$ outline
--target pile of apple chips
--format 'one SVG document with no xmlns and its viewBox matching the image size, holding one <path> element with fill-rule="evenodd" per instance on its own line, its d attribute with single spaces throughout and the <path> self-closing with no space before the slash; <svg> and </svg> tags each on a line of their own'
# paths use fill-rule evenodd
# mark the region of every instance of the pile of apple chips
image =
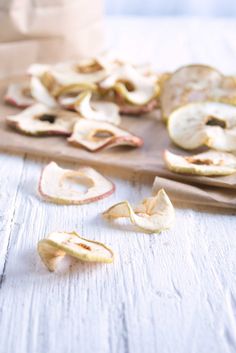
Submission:
<svg viewBox="0 0 236 353">
<path fill-rule="evenodd" d="M 31 135 L 63 135 L 70 144 L 93 152 L 117 146 L 141 147 L 143 143 L 142 139 L 131 132 L 123 129 L 120 125 L 122 121 L 121 114 L 140 115 L 151 111 L 157 107 L 160 88 L 159 77 L 146 66 L 136 66 L 126 62 L 106 56 L 101 57 L 74 62 L 51 65 L 34 64 L 28 68 L 28 81 L 22 84 L 13 84 L 9 86 L 5 99 L 7 103 L 25 109 L 18 114 L 7 117 L 7 123 L 20 132 Z"/>
<path fill-rule="evenodd" d="M 236 149 L 236 85 L 235 78 L 231 76 L 225 76 L 215 69 L 204 65 L 190 65 L 181 68 L 169 76 L 162 86 L 160 97 L 162 113 L 163 118 L 167 125 L 169 135 L 174 144 L 186 151 L 194 151 L 203 150 L 203 152 L 192 155 L 178 155 L 169 151 L 165 151 L 164 158 L 167 166 L 172 172 L 209 176 L 213 176 L 228 175 L 236 172 L 236 159 L 235 155 Z"/>
<path fill-rule="evenodd" d="M 176 173 L 210 176 L 228 175 L 236 172 L 236 83 L 234 77 L 225 76 L 215 69 L 204 65 L 191 65 L 183 67 L 172 73 L 157 74 L 146 66 L 139 66 L 106 56 L 75 62 L 48 65 L 34 64 L 28 69 L 28 82 L 10 85 L 5 97 L 6 102 L 23 109 L 20 113 L 7 117 L 7 123 L 21 133 L 38 136 L 51 135 L 63 135 L 71 145 L 94 152 L 104 149 L 124 145 L 139 148 L 143 143 L 141 138 L 122 128 L 122 114 L 138 116 L 152 111 L 157 108 L 161 108 L 163 123 L 166 123 L 169 136 L 173 143 L 180 148 L 180 154 L 165 150 L 164 157 L 167 168 Z M 80 166 L 77 170 L 63 169 L 54 162 L 50 162 L 42 171 L 38 188 L 40 196 L 47 201 L 59 204 L 78 205 L 97 201 L 112 194 L 115 190 L 114 183 L 91 167 Z M 122 201 L 112 206 L 102 214 L 109 221 L 124 218 L 131 222 L 135 228 L 148 233 L 156 233 L 172 227 L 175 216 L 173 205 L 164 190 L 156 190 L 154 182 L 152 195 L 146 198 L 136 206 L 131 205 L 129 201 Z M 84 238 L 74 232 L 55 232 L 39 242 L 38 251 L 41 258 L 50 271 L 55 271 L 58 261 L 67 254 L 83 261 L 112 262 L 114 257 L 113 251 L 104 244 Z M 86 186 L 86 192 L 81 193 L 72 185 L 81 182 Z M 181 150 L 188 152 L 181 154 Z"/>
</svg>

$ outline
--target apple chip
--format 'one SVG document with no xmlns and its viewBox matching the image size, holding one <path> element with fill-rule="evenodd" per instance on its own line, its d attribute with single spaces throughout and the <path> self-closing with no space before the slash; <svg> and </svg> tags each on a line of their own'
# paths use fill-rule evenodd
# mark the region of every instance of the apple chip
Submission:
<svg viewBox="0 0 236 353">
<path fill-rule="evenodd" d="M 140 105 L 129 104 L 131 103 L 126 102 L 124 98 L 118 94 L 116 94 L 115 99 L 116 104 L 119 106 L 119 110 L 120 114 L 135 116 L 138 116 L 146 114 L 151 112 L 159 107 L 159 102 L 158 98 L 155 98 L 147 103 L 147 104 L 139 106 Z"/>
<path fill-rule="evenodd" d="M 144 76 L 137 70 L 132 66 L 127 64 L 117 68 L 111 75 L 110 75 L 104 80 L 100 83 L 100 87 L 106 90 L 113 89 L 120 95 L 125 98 L 126 101 L 132 104 L 141 106 L 146 104 L 152 100 L 158 95 L 159 91 L 159 86 L 153 76 Z"/>
<path fill-rule="evenodd" d="M 70 77 L 74 77 L 75 81 L 69 83 L 97 83 L 106 78 L 106 77 L 113 68 L 116 67 L 116 61 L 110 60 L 104 56 L 100 56 L 96 58 L 83 59 L 79 61 L 75 61 L 54 65 L 53 71 L 56 75 L 64 73 Z"/>
<path fill-rule="evenodd" d="M 132 223 L 139 228 L 148 233 L 158 233 L 171 227 L 173 223 L 175 218 L 175 214 L 173 206 L 169 198 L 164 189 L 161 189 L 151 197 L 147 198 L 142 201 L 140 205 L 133 209 L 128 201 L 124 201 L 114 205 L 110 208 L 103 214 L 106 218 L 110 219 L 114 219 L 122 217 L 129 218 Z"/>
<path fill-rule="evenodd" d="M 35 101 L 31 94 L 30 87 L 28 83 L 12 83 L 14 84 L 10 84 L 7 90 L 6 94 L 4 98 L 4 101 L 9 104 L 20 108 L 26 108 L 34 104 L 36 102 Z"/>
<path fill-rule="evenodd" d="M 64 256 L 68 255 L 78 259 L 79 260 L 85 262 L 92 262 L 111 263 L 114 259 L 114 255 L 112 249 L 108 247 L 102 243 L 83 238 L 75 232 L 53 232 L 45 239 L 39 241 L 38 246 L 38 252 L 41 259 L 49 271 L 55 271 L 57 267 L 58 262 L 64 258 Z"/>
<path fill-rule="evenodd" d="M 53 66 L 45 65 L 35 64 L 30 67 L 28 71 L 31 76 L 38 78 L 49 93 L 52 97 L 57 97 L 65 93 L 73 91 L 80 91 L 86 89 L 92 90 L 96 89 L 96 85 L 93 80 L 94 73 L 88 74 L 79 74 L 72 70 L 71 63 L 62 63 Z"/>
<path fill-rule="evenodd" d="M 67 140 L 72 144 L 76 146 L 81 146 L 85 148 L 90 151 L 94 152 L 105 148 L 109 148 L 119 146 L 124 146 L 139 147 L 143 145 L 143 140 L 127 131 L 120 128 L 112 124 L 106 122 L 102 122 L 93 120 L 89 120 L 81 118 L 75 123 L 73 133 Z"/>
<path fill-rule="evenodd" d="M 232 154 L 213 150 L 209 150 L 209 151 L 190 156 L 183 156 L 174 154 L 168 151 L 165 151 L 164 158 L 166 164 L 169 170 L 177 173 L 197 175 L 210 176 L 230 175 L 236 172 L 236 156 Z"/>
<path fill-rule="evenodd" d="M 18 114 L 9 116 L 6 119 L 8 124 L 12 126 L 18 130 L 26 134 L 33 135 L 62 135 L 69 136 L 72 132 L 74 124 L 78 118 L 77 114 L 71 112 L 49 108 L 44 105 L 40 104 L 35 104 Z"/>
<path fill-rule="evenodd" d="M 161 83 L 161 93 L 160 97 L 162 114 L 164 119 L 168 119 L 172 111 L 179 107 L 192 102 L 206 101 L 209 100 L 220 101 L 230 103 L 236 103 L 236 84 L 232 78 L 223 76 L 220 72 L 213 68 L 203 65 L 189 65 L 180 68 Z"/>
<path fill-rule="evenodd" d="M 114 184 L 91 167 L 80 167 L 79 169 L 75 170 L 64 169 L 58 166 L 55 162 L 50 162 L 43 170 L 40 178 L 39 187 L 39 193 L 45 200 L 59 204 L 66 204 L 79 205 L 94 202 L 109 196 L 114 192 L 115 188 Z M 83 185 L 87 190 L 83 192 L 77 189 L 78 185 Z"/>
<path fill-rule="evenodd" d="M 200 103 L 194 103 L 186 105 L 174 111 L 170 116 L 168 126 L 169 136 L 175 144 L 187 150 L 191 150 L 205 145 L 213 149 L 219 150 L 227 152 L 231 152 L 236 150 L 236 106 L 217 102 L 204 102 Z"/>
<path fill-rule="evenodd" d="M 57 108 L 58 106 L 58 104 L 56 100 L 50 93 L 47 88 L 46 88 L 38 77 L 33 77 L 32 76 L 30 85 L 31 87 L 31 93 L 33 97 L 36 101 L 45 105 L 49 107 L 50 108 Z"/>
<path fill-rule="evenodd" d="M 119 125 L 120 123 L 119 107 L 115 104 L 110 102 L 94 101 L 91 100 L 92 96 L 92 92 L 87 91 L 80 94 L 75 103 L 75 110 L 83 117 L 87 119 L 99 121 L 105 121 L 111 123 L 115 125 Z"/>
</svg>

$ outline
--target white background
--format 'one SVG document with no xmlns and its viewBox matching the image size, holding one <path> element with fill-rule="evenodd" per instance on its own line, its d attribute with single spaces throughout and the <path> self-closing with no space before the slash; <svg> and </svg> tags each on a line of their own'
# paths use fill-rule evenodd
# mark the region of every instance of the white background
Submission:
<svg viewBox="0 0 236 353">
<path fill-rule="evenodd" d="M 231 16 L 231 17 L 236 15 L 236 0 L 163 0 L 106 0 L 106 8 L 108 14 L 117 15 L 149 15 L 153 16 L 162 15 L 180 15 L 203 16 Z"/>
</svg>

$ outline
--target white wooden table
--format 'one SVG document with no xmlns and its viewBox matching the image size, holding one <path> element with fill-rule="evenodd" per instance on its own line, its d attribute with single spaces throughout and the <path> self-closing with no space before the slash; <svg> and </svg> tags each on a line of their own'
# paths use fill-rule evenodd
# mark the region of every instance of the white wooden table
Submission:
<svg viewBox="0 0 236 353">
<path fill-rule="evenodd" d="M 176 224 L 172 230 L 159 235 L 147 235 L 133 231 L 131 227 L 113 226 L 102 220 L 100 213 L 116 201 L 127 199 L 134 203 L 150 193 L 150 186 L 141 185 L 135 174 L 130 181 L 115 180 L 117 191 L 113 196 L 99 202 L 81 207 L 69 206 L 58 206 L 44 202 L 37 196 L 36 189 L 41 169 L 48 161 L 19 156 L 0 154 L 0 353 L 132 353 L 183 353 L 236 352 L 236 251 L 235 216 L 194 211 L 190 209 L 176 209 Z M 158 70 L 169 70 L 190 62 L 202 62 L 217 66 L 225 72 L 236 72 L 236 22 L 223 20 L 131 19 L 119 19 L 108 20 L 108 44 L 125 52 L 133 59 L 153 62 Z M 74 262 L 70 269 L 66 268 L 56 274 L 50 273 L 45 269 L 36 252 L 37 241 L 54 230 L 76 230 L 84 236 L 102 241 L 111 246 L 117 254 L 114 264 L 104 265 L 91 265 Z"/>
</svg>

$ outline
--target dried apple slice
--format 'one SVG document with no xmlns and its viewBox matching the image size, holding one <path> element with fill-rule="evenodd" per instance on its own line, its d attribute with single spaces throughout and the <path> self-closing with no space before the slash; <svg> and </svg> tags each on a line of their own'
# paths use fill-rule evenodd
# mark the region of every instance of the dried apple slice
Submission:
<svg viewBox="0 0 236 353">
<path fill-rule="evenodd" d="M 170 115 L 168 125 L 169 136 L 175 144 L 185 149 L 190 150 L 206 145 L 211 148 L 227 152 L 236 151 L 236 106 L 217 102 L 203 102 L 201 103 L 194 103 L 186 105 L 176 110 Z"/>
<path fill-rule="evenodd" d="M 64 169 L 58 166 L 55 162 L 51 162 L 43 169 L 39 184 L 39 193 L 45 200 L 60 204 L 72 204 L 77 205 L 94 202 L 109 196 L 115 191 L 115 187 L 113 183 L 99 173 L 94 169 L 89 167 L 81 167 L 77 170 Z M 86 192 L 81 192 L 74 187 L 73 184 L 81 184 L 87 188 Z"/>
<path fill-rule="evenodd" d="M 55 109 L 49 108 L 41 104 L 35 104 L 18 114 L 9 116 L 6 119 L 7 123 L 23 133 L 31 135 L 61 135 L 70 136 L 73 130 L 73 127 L 78 117 L 76 113 Z"/>
<path fill-rule="evenodd" d="M 77 99 L 74 105 L 76 111 L 83 117 L 87 119 L 99 121 L 105 121 L 111 123 L 115 125 L 119 125 L 121 120 L 120 117 L 119 112 L 119 108 L 116 104 L 109 102 L 105 102 L 91 101 L 92 96 L 92 92 L 87 91 L 82 93 L 81 93 Z"/>
<path fill-rule="evenodd" d="M 89 88 L 87 84 L 75 84 L 77 85 L 72 85 L 66 86 L 60 89 L 57 93 L 57 100 L 60 106 L 64 108 L 64 109 L 75 110 L 75 105 L 79 98 L 82 93 L 86 91 L 87 92 L 88 90 L 94 93 L 98 90 L 96 85 L 90 85 Z"/>
<path fill-rule="evenodd" d="M 20 108 L 26 108 L 34 104 L 36 102 L 35 101 L 31 94 L 30 89 L 30 85 L 27 83 L 12 83 L 14 84 L 10 84 L 4 97 L 4 101 L 9 104 Z"/>
<path fill-rule="evenodd" d="M 118 106 L 119 106 L 119 110 L 120 114 L 135 116 L 138 116 L 152 112 L 153 110 L 158 108 L 159 106 L 159 102 L 158 98 L 155 98 L 146 104 L 141 106 L 137 105 L 134 105 L 127 102 L 125 100 L 121 95 L 117 94 L 115 96 L 115 101 Z"/>
<path fill-rule="evenodd" d="M 55 271 L 58 263 L 64 256 L 68 255 L 78 259 L 78 260 L 86 262 L 92 262 L 111 263 L 114 259 L 114 255 L 112 249 L 108 247 L 102 243 L 83 238 L 75 232 L 53 232 L 45 239 L 39 241 L 38 246 L 38 252 L 43 262 L 49 271 Z"/>
<path fill-rule="evenodd" d="M 73 133 L 68 140 L 70 143 L 76 146 L 81 146 L 85 148 L 90 151 L 94 152 L 105 148 L 109 148 L 119 146 L 123 146 L 140 147 L 143 143 L 142 139 L 116 126 L 106 122 L 102 122 L 93 120 L 89 120 L 81 118 L 75 123 Z"/>
<path fill-rule="evenodd" d="M 45 105 L 51 108 L 57 108 L 58 106 L 58 104 L 54 97 L 51 95 L 47 88 L 46 88 L 38 77 L 33 77 L 32 76 L 30 85 L 31 87 L 31 93 L 33 97 L 36 101 Z"/>
<path fill-rule="evenodd" d="M 62 64 L 58 64 L 53 66 L 36 64 L 32 65 L 29 69 L 28 72 L 31 76 L 39 79 L 45 88 L 49 93 L 52 97 L 57 97 L 66 93 L 77 90 L 78 91 L 82 89 L 88 89 L 92 90 L 96 89 L 96 85 L 93 80 L 94 73 L 88 74 L 79 74 L 72 70 L 70 63 L 64 63 Z"/>
<path fill-rule="evenodd" d="M 144 105 L 154 99 L 158 95 L 159 91 L 159 86 L 152 76 L 150 77 L 143 75 L 131 65 L 124 65 L 119 67 L 110 75 L 104 80 L 100 83 L 100 87 L 106 90 L 113 89 L 119 94 L 126 99 L 126 101 L 132 104 L 137 105 Z"/>
<path fill-rule="evenodd" d="M 203 65 L 189 65 L 180 68 L 161 84 L 161 93 L 160 97 L 161 101 L 161 108 L 163 117 L 166 121 L 173 110 L 179 107 L 192 102 L 206 101 L 208 100 L 221 101 L 229 103 L 234 103 L 236 100 L 236 84 L 232 78 L 225 77 L 218 71 L 211 67 Z"/>
<path fill-rule="evenodd" d="M 108 74 L 113 66 L 113 63 L 101 56 L 96 58 L 85 59 L 78 61 L 64 63 L 54 66 L 53 71 L 56 75 L 65 73 L 69 77 L 74 77 L 75 81 L 69 83 L 69 84 L 74 83 L 82 82 L 83 83 L 97 83 L 104 79 Z"/>
<path fill-rule="evenodd" d="M 207 176 L 215 176 L 228 175 L 232 174 L 236 172 L 236 157 L 232 154 L 224 152 L 214 151 L 216 150 L 211 150 L 206 152 L 190 156 L 183 156 L 174 154 L 168 151 L 165 151 L 164 158 L 166 164 L 169 170 L 176 173 L 189 174 Z"/>
<path fill-rule="evenodd" d="M 151 197 L 144 199 L 134 210 L 128 201 L 121 202 L 113 206 L 103 213 L 104 216 L 109 219 L 114 219 L 122 217 L 129 218 L 132 223 L 139 228 L 148 233 L 158 233 L 171 227 L 173 223 L 175 218 L 175 214 L 173 206 L 169 198 L 164 189 L 161 189 Z"/>
</svg>

